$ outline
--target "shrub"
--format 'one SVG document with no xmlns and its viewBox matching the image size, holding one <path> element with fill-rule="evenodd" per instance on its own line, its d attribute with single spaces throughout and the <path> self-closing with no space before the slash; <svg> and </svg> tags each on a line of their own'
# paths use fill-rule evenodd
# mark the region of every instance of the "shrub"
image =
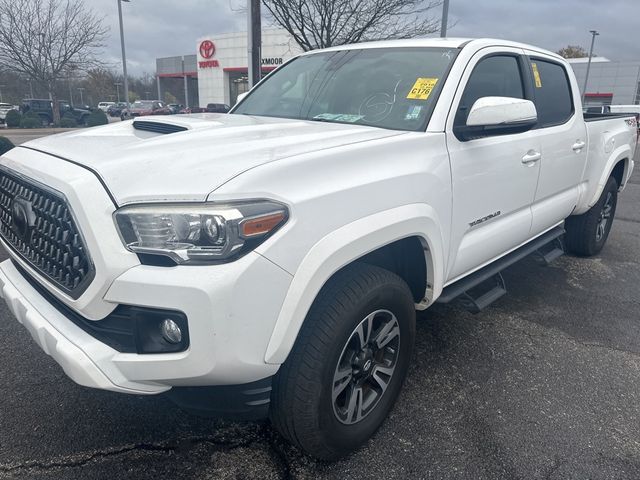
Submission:
<svg viewBox="0 0 640 480">
<path fill-rule="evenodd" d="M 90 114 L 87 118 L 87 122 L 86 123 L 88 127 L 92 127 L 101 125 L 105 125 L 109 123 L 108 119 L 105 113 L 100 110 L 96 110 Z"/>
<path fill-rule="evenodd" d="M 0 155 L 2 155 L 13 148 L 14 146 L 12 142 L 8 139 L 5 137 L 1 137 L 0 135 Z"/>
<path fill-rule="evenodd" d="M 21 116 L 20 112 L 16 110 L 10 110 L 6 115 L 5 122 L 8 128 L 17 128 L 20 126 Z"/>
<path fill-rule="evenodd" d="M 27 112 L 27 113 L 23 115 L 20 124 L 20 128 L 27 129 L 40 128 L 42 125 L 42 121 L 37 114 L 31 112 Z"/>
<path fill-rule="evenodd" d="M 78 126 L 76 119 L 71 114 L 67 112 L 62 118 L 60 123 L 60 127 L 65 128 L 74 128 Z"/>
</svg>

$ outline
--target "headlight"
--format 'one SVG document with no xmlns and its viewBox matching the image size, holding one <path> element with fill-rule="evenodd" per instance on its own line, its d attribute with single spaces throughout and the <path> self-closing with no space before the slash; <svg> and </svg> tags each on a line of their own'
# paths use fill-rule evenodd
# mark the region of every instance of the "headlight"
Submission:
<svg viewBox="0 0 640 480">
<path fill-rule="evenodd" d="M 169 257 L 179 264 L 190 263 L 211 263 L 227 261 L 255 248 L 287 221 L 288 209 L 280 204 L 268 201 L 255 202 L 222 204 L 154 204 L 125 207 L 115 212 L 115 221 L 125 246 L 131 251 L 141 254 L 161 255 Z"/>
</svg>

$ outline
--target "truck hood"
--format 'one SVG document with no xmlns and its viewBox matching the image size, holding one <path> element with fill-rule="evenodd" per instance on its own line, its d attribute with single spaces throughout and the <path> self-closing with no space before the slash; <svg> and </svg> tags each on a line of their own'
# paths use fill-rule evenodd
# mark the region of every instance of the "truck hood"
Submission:
<svg viewBox="0 0 640 480">
<path fill-rule="evenodd" d="M 250 169 L 291 156 L 404 134 L 402 132 L 363 126 L 237 115 L 213 114 L 145 118 L 144 122 L 181 127 L 187 130 L 166 134 L 162 134 L 136 129 L 132 121 L 111 124 L 106 126 L 54 135 L 29 142 L 22 146 L 54 155 L 90 168 L 99 175 L 119 205 L 137 202 L 168 201 L 204 201 L 210 193 L 231 179 Z"/>
</svg>

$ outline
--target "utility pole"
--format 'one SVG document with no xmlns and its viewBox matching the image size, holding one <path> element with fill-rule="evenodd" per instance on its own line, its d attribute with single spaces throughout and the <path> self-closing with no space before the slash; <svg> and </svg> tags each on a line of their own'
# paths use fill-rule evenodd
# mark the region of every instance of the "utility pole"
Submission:
<svg viewBox="0 0 640 480">
<path fill-rule="evenodd" d="M 261 9 L 260 0 L 247 0 L 248 22 L 248 66 L 249 88 L 251 88 L 259 82 L 261 78 Z"/>
<path fill-rule="evenodd" d="M 592 38 L 588 61 L 587 66 L 583 91 L 582 96 L 582 102 L 584 106 L 587 89 L 591 65 L 593 54 L 595 39 L 600 33 L 595 30 L 591 30 Z"/>
<path fill-rule="evenodd" d="M 441 22 L 441 26 L 440 37 L 445 38 L 447 35 L 448 13 L 449 9 L 449 0 L 443 0 L 442 18 Z"/>
<path fill-rule="evenodd" d="M 122 10 L 121 2 L 130 2 L 130 0 L 117 0 L 118 4 L 119 22 L 120 30 L 120 34 L 122 54 L 122 58 L 124 81 L 124 94 L 125 102 L 129 105 L 129 95 L 128 84 L 127 67 L 125 45 L 124 32 Z"/>
</svg>

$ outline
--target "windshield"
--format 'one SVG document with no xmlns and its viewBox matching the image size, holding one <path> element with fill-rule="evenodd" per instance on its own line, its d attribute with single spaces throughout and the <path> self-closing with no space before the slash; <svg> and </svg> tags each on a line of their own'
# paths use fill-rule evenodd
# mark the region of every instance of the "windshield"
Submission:
<svg viewBox="0 0 640 480">
<path fill-rule="evenodd" d="M 425 130 L 432 110 L 449 68 L 458 53 L 457 49 L 429 48 L 383 48 L 324 52 L 299 57 L 274 72 L 256 89 L 237 106 L 232 113 L 241 114 L 367 125 L 391 129 L 415 131 Z"/>
</svg>

